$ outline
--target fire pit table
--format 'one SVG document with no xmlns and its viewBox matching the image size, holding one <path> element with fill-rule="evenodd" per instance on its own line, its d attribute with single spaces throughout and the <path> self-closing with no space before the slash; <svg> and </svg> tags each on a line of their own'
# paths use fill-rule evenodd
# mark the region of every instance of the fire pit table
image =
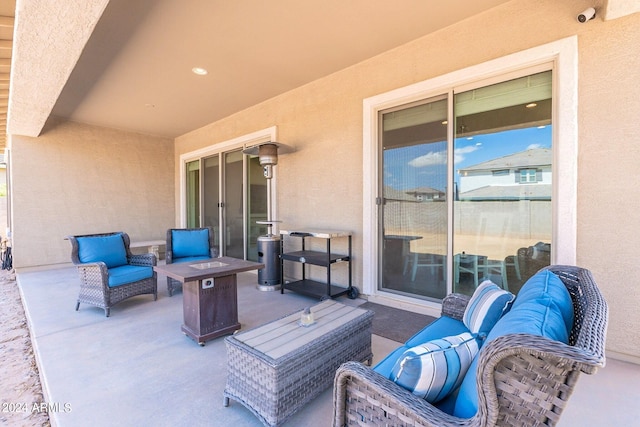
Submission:
<svg viewBox="0 0 640 427">
<path fill-rule="evenodd" d="M 184 323 L 181 328 L 182 332 L 196 341 L 200 346 L 204 346 L 205 341 L 224 335 L 232 333 L 241 328 L 238 319 L 237 292 L 237 273 L 264 268 L 264 264 L 228 257 L 220 257 L 191 263 L 180 263 L 155 266 L 155 271 L 177 280 L 183 283 L 183 307 Z"/>
<path fill-rule="evenodd" d="M 277 426 L 332 384 L 336 369 L 346 361 L 367 361 L 370 365 L 373 357 L 371 350 L 371 328 L 373 312 L 330 300 L 326 300 L 310 308 L 316 322 L 309 326 L 300 326 L 302 310 L 253 329 L 238 333 L 225 339 L 228 356 L 228 375 L 224 396 L 224 405 L 228 407 L 230 398 L 242 404 L 250 410 L 267 426 Z"/>
</svg>

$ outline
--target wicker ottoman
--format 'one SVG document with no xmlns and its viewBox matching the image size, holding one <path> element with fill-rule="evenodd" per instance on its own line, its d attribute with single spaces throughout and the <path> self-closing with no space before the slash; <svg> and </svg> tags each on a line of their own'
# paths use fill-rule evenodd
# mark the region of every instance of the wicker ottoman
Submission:
<svg viewBox="0 0 640 427">
<path fill-rule="evenodd" d="M 277 426 L 332 384 L 336 369 L 345 361 L 371 361 L 371 327 L 373 312 L 345 305 L 332 300 L 327 300 L 311 307 L 315 320 L 313 325 L 305 327 L 299 325 L 302 310 L 259 327 L 225 338 L 228 356 L 228 375 L 224 396 L 224 405 L 228 406 L 230 398 L 246 406 L 267 426 Z"/>
</svg>

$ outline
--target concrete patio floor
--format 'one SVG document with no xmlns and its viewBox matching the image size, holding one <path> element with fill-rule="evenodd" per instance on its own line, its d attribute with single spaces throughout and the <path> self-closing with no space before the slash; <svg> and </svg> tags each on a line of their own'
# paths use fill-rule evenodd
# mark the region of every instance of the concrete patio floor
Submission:
<svg viewBox="0 0 640 427">
<path fill-rule="evenodd" d="M 226 350 L 223 338 L 213 339 L 202 348 L 181 333 L 182 315 L 182 293 L 168 297 L 165 276 L 158 276 L 159 299 L 154 302 L 151 296 L 137 296 L 114 306 L 108 319 L 103 310 L 83 304 L 78 312 L 74 311 L 79 282 L 75 267 L 18 273 L 17 279 L 23 298 L 47 402 L 57 409 L 49 415 L 54 426 L 209 426 L 258 426 L 262 425 L 250 411 L 233 400 L 228 408 L 222 405 L 226 376 Z M 640 425 L 640 387 L 640 366 L 609 359 L 606 368 L 592 376 L 582 375 L 559 426 L 625 426 Z M 243 329 L 248 329 L 318 302 L 295 293 L 263 292 L 256 290 L 256 273 L 241 273 L 238 277 L 239 318 Z M 330 426 L 332 413 L 332 391 L 327 389 L 286 422 L 285 426 Z M 372 339 L 374 364 L 400 344 L 393 341 L 374 335 Z M 364 300 L 339 299 L 346 304 L 361 304 Z"/>
</svg>

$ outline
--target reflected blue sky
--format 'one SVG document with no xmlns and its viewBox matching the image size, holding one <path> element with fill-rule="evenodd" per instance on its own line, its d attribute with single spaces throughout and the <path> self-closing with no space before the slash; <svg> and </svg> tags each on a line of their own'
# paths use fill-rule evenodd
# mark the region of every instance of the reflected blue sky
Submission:
<svg viewBox="0 0 640 427">
<path fill-rule="evenodd" d="M 447 184 L 446 141 L 384 150 L 384 185 L 402 191 L 423 187 L 429 187 L 444 191 Z M 546 126 L 542 128 L 535 127 L 478 135 L 471 138 L 456 138 L 455 143 L 455 179 L 457 183 L 459 177 L 456 170 L 533 148 L 551 148 L 552 134 L 552 126 Z"/>
</svg>

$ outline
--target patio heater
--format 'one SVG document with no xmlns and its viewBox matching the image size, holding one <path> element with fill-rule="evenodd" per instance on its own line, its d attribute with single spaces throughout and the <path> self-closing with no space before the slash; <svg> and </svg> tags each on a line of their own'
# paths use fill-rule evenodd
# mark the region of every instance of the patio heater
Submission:
<svg viewBox="0 0 640 427">
<path fill-rule="evenodd" d="M 263 167 L 263 172 L 264 176 L 267 180 L 267 221 L 256 221 L 257 224 L 266 225 L 268 229 L 267 234 L 258 237 L 257 242 L 258 262 L 263 263 L 266 267 L 258 270 L 258 289 L 264 291 L 270 291 L 279 290 L 281 273 L 280 250 L 281 242 L 279 236 L 272 233 L 272 229 L 273 225 L 282 221 L 271 219 L 272 203 L 272 196 L 271 179 L 273 176 L 273 166 L 277 165 L 278 157 L 278 150 L 282 154 L 293 151 L 292 148 L 284 144 L 269 141 L 244 149 L 243 154 L 258 155 L 260 165 Z"/>
</svg>

